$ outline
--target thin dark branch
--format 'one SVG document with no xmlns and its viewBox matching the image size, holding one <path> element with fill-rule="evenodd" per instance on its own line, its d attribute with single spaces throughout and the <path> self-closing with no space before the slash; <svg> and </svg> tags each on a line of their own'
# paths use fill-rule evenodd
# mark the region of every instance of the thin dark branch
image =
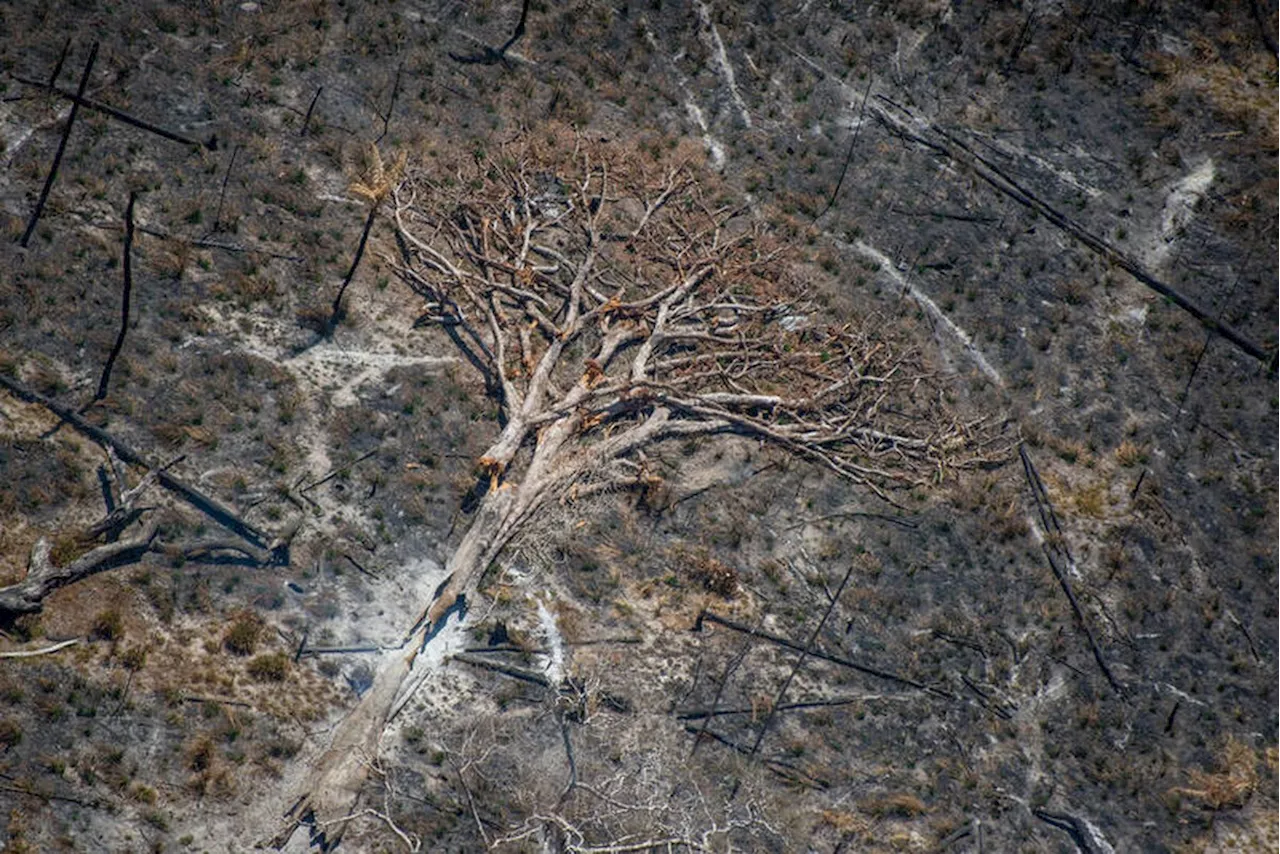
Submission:
<svg viewBox="0 0 1280 854">
<path fill-rule="evenodd" d="M 866 701 L 873 698 L 863 697 L 846 697 L 826 700 L 815 700 L 781 704 L 774 707 L 777 711 L 801 710 L 842 706 Z M 706 709 L 698 709 L 680 712 L 675 715 L 677 720 L 690 720 L 707 719 L 717 717 L 758 713 L 759 709 L 745 708 L 732 708 L 718 709 L 713 707 Z"/>
<path fill-rule="evenodd" d="M 465 654 L 454 654 L 451 659 L 457 661 L 505 675 L 510 677 L 546 688 L 551 687 L 550 681 L 540 674 L 494 661 Z"/>
<path fill-rule="evenodd" d="M 704 716 L 701 729 L 691 749 L 691 755 L 696 752 L 701 741 L 701 735 L 709 725 L 711 719 L 716 713 L 717 708 L 726 685 L 733 673 L 745 658 L 751 647 L 751 643 L 755 636 L 749 633 L 740 650 L 727 666 L 719 683 L 708 714 Z M 757 630 L 762 623 L 763 619 L 763 613 L 756 625 Z"/>
<path fill-rule="evenodd" d="M 403 65 L 400 65 L 397 69 L 392 88 L 389 105 L 386 113 L 382 116 L 383 122 L 383 127 L 382 131 L 376 139 L 375 144 L 380 143 L 388 132 L 390 123 L 394 110 L 397 98 L 400 90 Z"/>
<path fill-rule="evenodd" d="M 334 469 L 320 479 L 310 484 L 299 489 L 299 493 L 305 493 L 315 488 L 344 473 L 365 460 L 373 456 L 377 453 L 377 449 L 367 452 L 354 460 L 340 467 Z"/>
<path fill-rule="evenodd" d="M 60 75 L 73 40 L 68 36 L 65 40 L 58 59 L 50 76 L 47 86 L 51 89 L 55 87 L 57 80 Z"/>
<path fill-rule="evenodd" d="M 314 109 L 322 92 L 324 91 L 324 86 L 320 86 L 317 90 L 311 101 L 305 114 L 304 121 L 300 132 L 300 136 L 306 136 Z"/>
<path fill-rule="evenodd" d="M 1048 560 L 1051 570 L 1067 597 L 1079 626 L 1084 633 L 1094 658 L 1111 687 L 1119 693 L 1124 694 L 1123 687 L 1114 676 L 1105 659 L 1066 574 L 1056 557 L 1060 554 L 1070 560 L 1070 556 L 1064 547 L 1047 540 L 1041 546 Z M 1062 530 L 1048 500 L 1048 494 L 1023 444 L 1018 449 L 1024 465 L 1024 474 L 1033 491 L 1042 520 L 1046 525 L 1046 534 L 1055 535 L 1057 540 L 1063 540 Z M 1048 529 L 1051 522 L 1053 529 Z"/>
<path fill-rule="evenodd" d="M 531 0 L 523 0 L 520 18 L 512 35 L 500 48 L 495 49 L 486 45 L 482 50 L 474 54 L 464 55 L 449 53 L 450 58 L 459 63 L 468 64 L 492 65 L 505 61 L 506 55 L 510 49 L 526 33 L 526 26 Z"/>
<path fill-rule="evenodd" d="M 256 546 L 263 547 L 272 539 L 269 535 L 238 516 L 234 511 L 148 460 L 145 456 L 123 441 L 102 429 L 90 423 L 73 410 L 46 397 L 0 372 L 0 385 L 20 398 L 42 406 L 78 431 L 102 445 L 112 447 L 123 461 L 157 471 L 157 479 L 160 484 L 217 522 Z"/>
<path fill-rule="evenodd" d="M 26 229 L 20 240 L 20 245 L 26 248 L 41 216 L 62 160 L 73 125 L 77 115 L 80 102 L 89 81 L 99 48 L 99 44 L 94 42 L 82 74 L 75 97 L 50 169 L 35 208 L 30 218 Z"/>
<path fill-rule="evenodd" d="M 1038 512 L 1046 534 L 1057 536 L 1061 541 L 1057 546 L 1064 554 L 1069 562 L 1074 562 L 1063 530 L 1056 515 L 1048 492 L 1025 448 L 1025 444 L 1020 444 L 1018 450 L 1024 469 L 1024 475 L 1032 489 Z"/>
<path fill-rule="evenodd" d="M 1020 184 L 1001 168 L 977 153 L 955 136 L 936 126 L 924 126 L 920 130 L 934 133 L 938 138 L 928 138 L 910 129 L 906 123 L 892 117 L 882 110 L 877 110 L 878 116 L 892 132 L 925 146 L 940 155 L 966 166 L 999 192 L 1043 216 L 1051 223 L 1109 262 L 1119 266 L 1139 281 L 1187 311 L 1208 329 L 1222 336 L 1244 352 L 1264 363 L 1270 372 L 1276 369 L 1276 356 L 1234 328 L 1211 315 L 1207 309 L 1150 273 L 1135 260 L 1102 237 L 1094 233 L 1050 205 Z M 883 98 L 886 103 L 900 110 L 901 106 Z"/>
<path fill-rule="evenodd" d="M 215 233 L 219 231 L 221 227 L 221 217 L 230 176 L 234 167 L 241 145 L 237 144 L 233 149 L 229 163 L 221 185 L 219 200 L 217 206 L 213 223 L 213 232 Z"/>
<path fill-rule="evenodd" d="M 829 788 L 829 782 L 813 776 L 790 763 L 779 759 L 763 759 L 763 766 L 776 775 L 792 783 L 799 781 L 820 788 Z M 685 724 L 685 731 L 698 737 L 713 740 L 743 755 L 748 755 L 749 749 L 724 735 L 709 729 L 701 730 L 691 725 Z"/>
<path fill-rule="evenodd" d="M 861 664 L 840 656 L 833 655 L 815 648 L 809 650 L 808 655 L 824 660 L 873 676 L 908 686 L 937 696 L 954 699 L 952 693 L 877 668 Z M 704 621 L 715 623 L 740 632 L 798 651 L 804 650 L 805 646 L 783 637 L 749 627 L 730 619 L 721 617 L 709 611 L 705 610 L 700 613 L 694 629 L 699 631 Z"/>
<path fill-rule="evenodd" d="M 531 0 L 523 0 L 520 18 L 512 35 L 507 42 L 502 45 L 498 52 L 500 56 L 504 56 L 508 51 L 519 39 L 523 37 L 526 31 L 526 24 L 531 2 Z"/>
<path fill-rule="evenodd" d="M 850 564 L 836 592 L 831 598 L 830 602 L 821 619 L 800 653 L 793 667 L 779 689 L 759 730 L 751 749 L 751 755 L 755 754 L 763 740 L 775 715 L 795 677 L 798 673 L 820 635 L 846 586 L 854 567 Z"/>
<path fill-rule="evenodd" d="M 558 716 L 562 738 L 566 753 L 567 762 L 569 770 L 569 778 L 563 791 L 558 801 L 558 805 L 562 805 L 578 784 L 578 773 L 572 743 L 568 717 L 561 712 Z"/>
<path fill-rule="evenodd" d="M 202 238 L 193 240 L 185 237 L 145 226 L 138 226 L 137 230 L 144 234 L 162 239 L 180 241 L 188 243 L 194 247 L 216 249 L 233 253 L 254 254 L 263 255 L 270 258 L 294 262 L 300 262 L 306 259 L 302 256 L 292 255 L 251 247 L 243 247 Z"/>
<path fill-rule="evenodd" d="M 857 141 L 864 123 L 865 109 L 874 78 L 868 75 L 867 86 L 862 99 L 856 127 L 854 129 L 838 181 L 826 206 L 815 218 L 815 222 L 831 210 L 837 199 L 850 165 Z"/>
<path fill-rule="evenodd" d="M 129 323 L 130 305 L 132 286 L 132 269 L 131 258 L 134 235 L 134 208 L 137 197 L 137 191 L 131 191 L 125 214 L 125 233 L 123 253 L 123 265 L 122 315 L 120 330 L 103 370 L 94 400 L 99 401 L 106 397 L 112 368 L 123 347 Z"/>
</svg>

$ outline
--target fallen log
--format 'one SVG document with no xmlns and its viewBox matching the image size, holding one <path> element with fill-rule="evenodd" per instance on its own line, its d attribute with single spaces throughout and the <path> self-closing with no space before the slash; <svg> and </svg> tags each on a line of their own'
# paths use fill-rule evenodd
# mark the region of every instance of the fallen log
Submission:
<svg viewBox="0 0 1280 854">
<path fill-rule="evenodd" d="M 1158 278 L 1126 253 L 1049 204 L 1021 184 L 1001 168 L 976 152 L 953 134 L 912 116 L 904 108 L 879 95 L 880 100 L 910 117 L 904 119 L 877 105 L 872 108 L 877 119 L 893 133 L 927 148 L 939 155 L 963 165 L 996 190 L 1038 214 L 1110 263 L 1123 269 L 1140 282 L 1188 312 L 1210 331 L 1219 334 L 1239 349 L 1263 363 L 1270 372 L 1276 369 L 1276 355 L 1214 316 L 1205 307 Z"/>
<path fill-rule="evenodd" d="M 947 699 L 955 699 L 954 695 L 947 691 L 874 667 L 862 664 L 843 657 L 824 652 L 816 648 L 809 648 L 808 656 L 828 661 L 866 674 L 898 683 Z M 699 614 L 694 627 L 694 631 L 700 631 L 705 620 L 802 653 L 807 648 L 803 644 L 724 618 L 704 609 Z"/>
</svg>

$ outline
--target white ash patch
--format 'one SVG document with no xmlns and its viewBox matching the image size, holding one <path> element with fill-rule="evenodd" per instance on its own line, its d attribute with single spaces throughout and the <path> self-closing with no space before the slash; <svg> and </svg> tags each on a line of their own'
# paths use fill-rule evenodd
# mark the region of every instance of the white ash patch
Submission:
<svg viewBox="0 0 1280 854">
<path fill-rule="evenodd" d="M 541 628 L 547 642 L 548 656 L 548 663 L 546 669 L 546 675 L 552 685 L 560 685 L 565 675 L 565 656 L 563 640 L 558 628 L 555 618 L 547 608 L 543 601 L 539 600 L 537 604 L 537 611 Z"/>
<path fill-rule="evenodd" d="M 1206 193 L 1216 177 L 1214 160 L 1207 158 L 1195 168 L 1169 187 L 1162 209 L 1159 230 L 1148 242 L 1143 253 L 1147 264 L 1156 269 L 1164 267 L 1175 243 L 1184 233 L 1194 216 L 1195 208 Z"/>
<path fill-rule="evenodd" d="M 877 263 L 885 274 L 909 293 L 917 303 L 958 341 L 967 355 L 985 376 L 999 387 L 1005 387 L 1005 381 L 999 372 L 978 348 L 970 335 L 942 311 L 935 302 L 906 278 L 882 252 L 861 241 L 851 244 L 838 243 L 841 247 L 850 249 Z"/>
</svg>

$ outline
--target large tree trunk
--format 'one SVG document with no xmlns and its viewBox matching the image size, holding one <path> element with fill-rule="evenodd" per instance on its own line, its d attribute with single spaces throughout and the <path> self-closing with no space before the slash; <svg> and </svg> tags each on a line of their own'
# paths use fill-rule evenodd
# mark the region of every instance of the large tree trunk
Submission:
<svg viewBox="0 0 1280 854">
<path fill-rule="evenodd" d="M 290 824 L 272 841 L 276 848 L 283 846 L 301 822 L 311 824 L 312 841 L 327 851 L 338 843 L 345 823 L 341 820 L 352 815 L 372 760 L 376 759 L 379 741 L 405 686 L 409 684 L 420 654 L 428 640 L 442 627 L 442 621 L 469 583 L 478 578 L 510 539 L 519 518 L 527 514 L 527 490 L 502 488 L 485 495 L 475 519 L 447 562 L 448 578 L 407 639 L 404 649 L 387 654 L 369 690 L 337 727 L 330 746 L 315 763 L 304 784 L 301 795 L 287 814 Z"/>
<path fill-rule="evenodd" d="M 355 709 L 339 723 L 330 746 L 314 765 L 298 799 L 287 815 L 291 822 L 272 844 L 281 848 L 301 823 L 310 823 L 313 841 L 327 851 L 338 843 L 346 818 L 352 815 L 382 735 L 415 670 L 426 642 L 440 630 L 448 613 L 462 595 L 477 584 L 481 576 L 528 518 L 551 496 L 590 465 L 591 456 L 566 454 L 566 446 L 579 431 L 580 417 L 575 413 L 554 421 L 540 432 L 529 464 L 519 484 L 499 483 L 500 477 L 529 432 L 528 427 L 507 428 L 482 458 L 482 466 L 491 465 L 492 487 L 485 496 L 472 523 L 447 562 L 448 577 L 411 631 L 403 651 L 391 653 Z"/>
</svg>

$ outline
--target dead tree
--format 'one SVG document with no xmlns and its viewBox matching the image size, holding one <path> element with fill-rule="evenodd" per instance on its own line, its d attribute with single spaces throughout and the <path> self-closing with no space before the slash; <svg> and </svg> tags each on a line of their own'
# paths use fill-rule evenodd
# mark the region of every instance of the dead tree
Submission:
<svg viewBox="0 0 1280 854">
<path fill-rule="evenodd" d="M 654 484 L 658 479 L 644 452 L 664 440 L 734 434 L 773 444 L 891 500 L 895 490 L 933 484 L 953 468 L 1000 457 L 1007 448 L 988 424 L 961 421 L 944 406 L 940 385 L 918 351 L 884 322 L 834 317 L 815 294 L 803 265 L 680 148 L 658 159 L 545 127 L 487 155 L 475 155 L 451 172 L 436 165 L 411 168 L 392 195 L 400 256 L 387 259 L 400 279 L 426 300 L 427 319 L 440 325 L 480 373 L 499 406 L 501 430 L 477 465 L 489 488 L 447 564 L 449 578 L 425 609 L 405 653 L 384 666 L 358 706 L 336 729 L 331 748 L 316 764 L 291 815 L 317 823 L 350 813 L 364 777 L 362 757 L 371 756 L 419 648 L 460 596 L 472 589 L 517 531 L 547 503 Z"/>
<path fill-rule="evenodd" d="M 324 327 L 325 335 L 332 334 L 342 316 L 345 292 L 351 283 L 363 257 L 370 234 L 381 204 L 394 186 L 404 168 L 405 160 L 403 156 L 388 167 L 384 165 L 376 144 L 370 144 L 370 169 L 366 180 L 353 182 L 350 188 L 352 192 L 365 198 L 370 205 L 353 260 L 334 300 L 329 318 Z"/>
</svg>

